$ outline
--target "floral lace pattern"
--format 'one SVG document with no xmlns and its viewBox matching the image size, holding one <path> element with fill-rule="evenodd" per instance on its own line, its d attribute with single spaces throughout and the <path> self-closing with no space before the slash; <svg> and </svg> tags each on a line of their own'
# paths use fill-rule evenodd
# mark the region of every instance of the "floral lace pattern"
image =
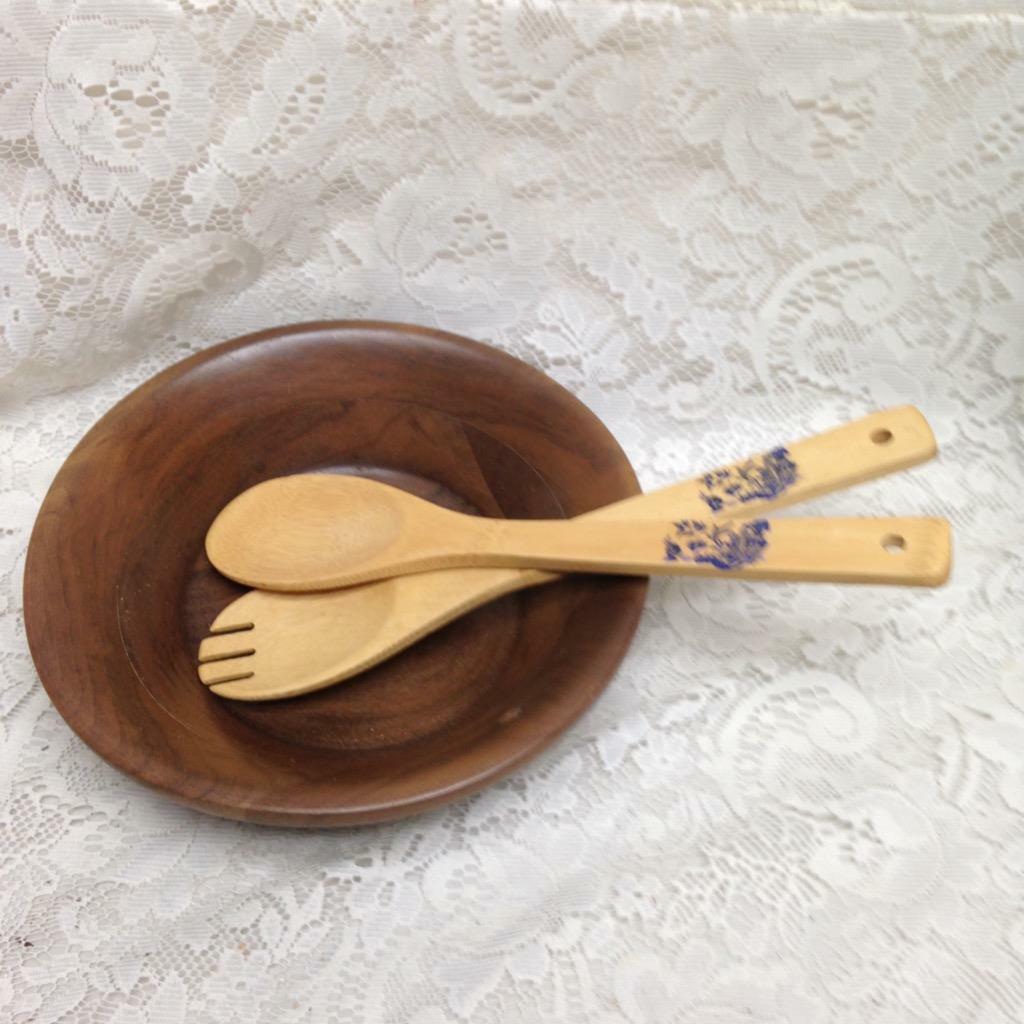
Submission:
<svg viewBox="0 0 1024 1024">
<path fill-rule="evenodd" d="M 1008 0 L 692 0 L 561 4 L 491 0 L 43 0 L 8 5 L 0 30 L 0 413 L 0 1019 L 6 1022 L 309 1021 L 643 1024 L 720 1021 L 1013 1023 L 1024 1005 L 1024 533 L 1024 18 Z M 589 403 L 619 438 L 650 488 L 889 405 L 914 402 L 931 418 L 942 448 L 937 463 L 807 505 L 807 513 L 946 514 L 956 526 L 952 582 L 937 591 L 659 579 L 630 656 L 598 706 L 544 757 L 478 797 L 405 823 L 347 832 L 300 834 L 223 822 L 172 806 L 106 766 L 70 733 L 41 690 L 28 655 L 20 609 L 28 531 L 50 479 L 77 439 L 119 397 L 162 367 L 209 343 L 280 322 L 366 316 L 432 324 L 489 341 L 544 369 Z"/>
</svg>

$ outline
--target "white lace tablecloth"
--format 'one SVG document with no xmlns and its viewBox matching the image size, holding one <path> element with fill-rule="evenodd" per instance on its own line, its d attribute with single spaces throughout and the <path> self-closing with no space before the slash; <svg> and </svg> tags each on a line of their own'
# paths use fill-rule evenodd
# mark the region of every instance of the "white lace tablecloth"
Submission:
<svg viewBox="0 0 1024 1024">
<path fill-rule="evenodd" d="M 4 1024 L 234 1022 L 656 1024 L 1018 1022 L 1024 1003 L 1024 23 L 1016 1 L 612 3 L 240 0 L 9 0 L 0 24 L 0 1017 Z M 478 797 L 407 823 L 345 832 L 301 833 L 228 823 L 175 807 L 109 768 L 71 733 L 47 700 L 30 662 L 20 610 L 25 549 L 36 508 L 69 448 L 115 400 L 161 367 L 213 342 L 276 323 L 333 317 L 400 319 L 448 328 L 499 345 L 553 375 L 600 413 L 650 487 L 894 403 L 917 403 L 932 420 L 943 450 L 937 463 L 808 506 L 809 512 L 947 515 L 955 524 L 955 571 L 948 587 L 928 592 L 825 586 L 657 583 L 633 649 L 600 705 L 539 761 Z"/>
</svg>

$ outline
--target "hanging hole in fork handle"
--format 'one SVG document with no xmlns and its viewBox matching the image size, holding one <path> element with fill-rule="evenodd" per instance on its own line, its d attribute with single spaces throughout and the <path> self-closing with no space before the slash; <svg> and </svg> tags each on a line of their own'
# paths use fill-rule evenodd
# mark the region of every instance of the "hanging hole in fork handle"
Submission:
<svg viewBox="0 0 1024 1024">
<path fill-rule="evenodd" d="M 906 549 L 906 542 L 904 537 L 896 534 L 887 534 L 882 539 L 882 546 L 884 550 L 891 554 L 900 554 Z"/>
<path fill-rule="evenodd" d="M 887 444 L 893 440 L 893 432 L 886 428 L 881 428 L 873 431 L 870 435 L 872 442 L 878 445 L 882 445 Z"/>
</svg>

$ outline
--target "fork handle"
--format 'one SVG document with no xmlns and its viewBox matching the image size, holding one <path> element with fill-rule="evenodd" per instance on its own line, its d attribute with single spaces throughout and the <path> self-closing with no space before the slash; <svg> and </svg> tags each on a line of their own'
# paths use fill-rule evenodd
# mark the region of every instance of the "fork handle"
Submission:
<svg viewBox="0 0 1024 1024">
<path fill-rule="evenodd" d="M 588 513 L 578 518 L 631 519 L 667 519 L 680 516 L 682 508 L 692 516 L 745 517 L 783 507 L 911 467 L 934 457 L 937 449 L 935 437 L 922 412 L 910 405 L 879 411 L 820 434 L 773 449 L 665 488 L 626 499 Z"/>
</svg>

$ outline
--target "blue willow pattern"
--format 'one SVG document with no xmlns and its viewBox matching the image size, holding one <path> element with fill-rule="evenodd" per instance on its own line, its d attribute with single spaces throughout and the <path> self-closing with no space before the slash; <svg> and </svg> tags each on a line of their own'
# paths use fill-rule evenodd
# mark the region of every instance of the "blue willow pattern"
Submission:
<svg viewBox="0 0 1024 1024">
<path fill-rule="evenodd" d="M 675 534 L 665 538 L 665 561 L 688 561 L 701 564 L 707 564 L 724 571 L 733 570 L 760 560 L 768 544 L 766 535 L 770 530 L 769 520 L 759 519 L 737 524 L 708 524 L 699 520 L 681 520 L 674 523 Z"/>
<path fill-rule="evenodd" d="M 782 494 L 798 479 L 797 466 L 786 447 L 778 447 L 733 466 L 712 471 L 703 477 L 704 489 L 700 495 L 712 512 L 718 512 L 725 508 L 754 500 L 771 500 Z"/>
</svg>

